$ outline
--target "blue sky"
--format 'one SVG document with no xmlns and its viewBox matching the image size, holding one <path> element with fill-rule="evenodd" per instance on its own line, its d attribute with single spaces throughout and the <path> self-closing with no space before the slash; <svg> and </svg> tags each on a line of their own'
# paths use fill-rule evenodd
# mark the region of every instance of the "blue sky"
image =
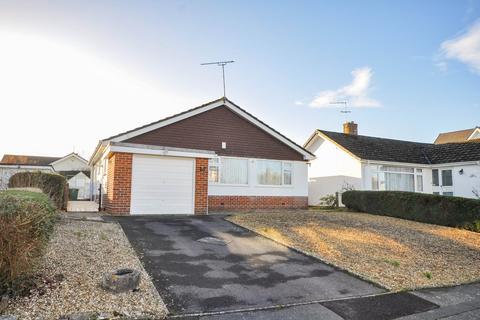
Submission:
<svg viewBox="0 0 480 320">
<path fill-rule="evenodd" d="M 60 155 L 76 150 L 88 158 L 98 140 L 217 98 L 222 95 L 220 68 L 199 66 L 203 62 L 227 59 L 237 61 L 227 68 L 227 97 L 300 144 L 317 128 L 340 131 L 345 118 L 329 101 L 348 99 L 352 112 L 347 119 L 358 122 L 360 134 L 429 142 L 440 132 L 475 127 L 480 123 L 480 1 L 273 1 L 0 1 L 0 41 L 8 53 L 0 56 L 0 107 L 5 118 L 13 119 L 0 127 L 0 153 Z M 2 87 L 7 94 L 2 101 Z"/>
</svg>

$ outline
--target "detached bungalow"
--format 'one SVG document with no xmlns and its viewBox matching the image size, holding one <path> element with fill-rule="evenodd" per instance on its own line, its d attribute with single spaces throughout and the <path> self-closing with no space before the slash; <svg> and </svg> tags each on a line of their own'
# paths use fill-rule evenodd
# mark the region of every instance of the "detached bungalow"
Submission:
<svg viewBox="0 0 480 320">
<path fill-rule="evenodd" d="M 392 190 L 418 192 L 472 198 L 480 198 L 480 140 L 476 139 L 479 129 L 475 128 L 461 134 L 449 133 L 440 135 L 435 144 L 414 142 L 380 138 L 358 135 L 357 124 L 350 122 L 346 122 L 343 133 L 320 130 L 316 130 L 303 146 L 317 157 L 312 163 L 309 172 L 309 204 L 313 205 L 318 204 L 323 196 L 348 189 L 367 190 Z M 449 142 L 453 140 L 460 141 L 464 142 Z"/>
<path fill-rule="evenodd" d="M 65 176 L 71 189 L 78 189 L 78 199 L 90 199 L 90 169 L 86 160 L 74 152 L 62 157 L 50 157 L 42 156 L 20 155 L 5 154 L 0 162 L 0 189 L 7 188 L 10 177 L 17 172 L 28 171 L 38 171 L 56 173 Z"/>
<path fill-rule="evenodd" d="M 102 200 L 102 206 L 111 214 L 205 214 L 212 211 L 257 209 L 262 208 L 298 208 L 307 206 L 308 186 L 307 162 L 315 158 L 312 154 L 258 119 L 226 98 L 221 98 L 190 110 L 100 141 L 90 160 L 96 200 Z"/>
</svg>

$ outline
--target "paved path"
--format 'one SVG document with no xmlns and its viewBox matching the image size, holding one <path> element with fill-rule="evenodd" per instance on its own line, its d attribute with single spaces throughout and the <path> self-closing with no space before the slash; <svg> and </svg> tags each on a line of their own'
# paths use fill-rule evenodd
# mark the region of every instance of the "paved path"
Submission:
<svg viewBox="0 0 480 320">
<path fill-rule="evenodd" d="M 67 212 L 97 212 L 98 210 L 98 203 L 97 203 L 93 201 L 68 201 L 67 208 Z"/>
<path fill-rule="evenodd" d="M 337 269 L 264 238 L 215 216 L 200 217 L 158 216 L 131 216 L 115 218 L 122 226 L 127 236 L 140 257 L 148 273 L 152 276 L 155 285 L 168 307 L 172 317 L 208 320 L 227 319 L 328 319 L 335 320 L 392 319 L 438 308 L 436 304 L 410 293 L 385 294 L 385 290 Z"/>
</svg>

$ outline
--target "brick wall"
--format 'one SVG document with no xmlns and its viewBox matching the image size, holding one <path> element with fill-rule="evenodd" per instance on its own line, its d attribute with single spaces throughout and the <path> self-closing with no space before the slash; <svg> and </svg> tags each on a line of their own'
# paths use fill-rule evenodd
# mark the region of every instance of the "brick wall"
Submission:
<svg viewBox="0 0 480 320">
<path fill-rule="evenodd" d="M 267 209 L 298 208 L 306 208 L 308 205 L 308 197 L 282 196 L 208 196 L 208 207 L 210 212 L 229 210 L 244 210 Z"/>
<path fill-rule="evenodd" d="M 107 212 L 116 215 L 126 215 L 130 213 L 131 186 L 132 160 L 132 154 L 128 153 L 115 153 L 108 159 L 107 184 L 107 190 L 105 206 Z"/>
<path fill-rule="evenodd" d="M 196 215 L 203 215 L 208 213 L 208 159 L 202 158 L 196 158 L 195 161 L 195 206 L 194 211 Z"/>
</svg>

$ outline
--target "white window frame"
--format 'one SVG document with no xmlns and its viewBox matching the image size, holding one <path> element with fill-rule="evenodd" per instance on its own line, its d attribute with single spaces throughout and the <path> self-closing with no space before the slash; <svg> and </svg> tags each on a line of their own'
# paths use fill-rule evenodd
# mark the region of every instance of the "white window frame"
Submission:
<svg viewBox="0 0 480 320">
<path fill-rule="evenodd" d="M 280 187 L 289 188 L 294 186 L 294 162 L 292 161 L 288 161 L 269 159 L 256 159 L 256 161 L 254 165 L 255 167 L 255 186 L 260 187 Z M 281 164 L 281 177 L 282 183 L 279 185 L 264 184 L 260 184 L 258 181 L 257 162 L 260 161 L 269 161 L 280 162 Z M 284 179 L 284 164 L 288 162 L 291 166 L 291 184 L 285 184 Z"/>
<path fill-rule="evenodd" d="M 378 189 L 374 190 L 372 184 L 372 190 L 376 191 L 385 190 L 386 178 L 386 173 L 390 172 L 411 175 L 413 175 L 414 179 L 414 192 L 423 193 L 425 189 L 424 178 L 424 168 L 396 165 L 388 165 L 379 165 L 377 170 L 375 174 L 377 175 Z M 412 172 L 399 172 L 386 170 L 382 169 L 385 167 L 401 168 L 406 169 L 404 168 L 412 169 Z M 419 190 L 417 187 L 417 176 L 422 176 L 422 182 L 423 190 Z"/>
<path fill-rule="evenodd" d="M 211 185 L 232 186 L 248 186 L 250 181 L 250 172 L 249 163 L 250 159 L 249 158 L 237 157 L 226 156 L 222 156 L 220 157 L 216 157 L 211 159 L 217 159 L 218 180 L 219 181 L 215 182 L 209 180 L 208 183 Z M 247 162 L 247 183 L 245 184 L 222 183 L 222 163 L 221 158 L 226 159 L 238 159 L 243 160 Z M 210 172 L 210 164 L 209 162 L 208 169 Z"/>
</svg>

